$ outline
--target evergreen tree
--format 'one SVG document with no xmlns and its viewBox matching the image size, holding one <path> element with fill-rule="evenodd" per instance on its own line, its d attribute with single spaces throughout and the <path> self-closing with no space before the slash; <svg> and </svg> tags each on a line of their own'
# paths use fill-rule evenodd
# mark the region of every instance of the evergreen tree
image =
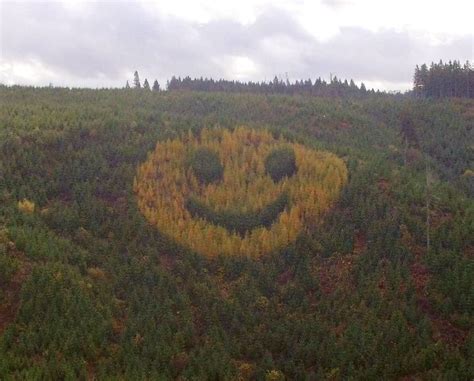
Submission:
<svg viewBox="0 0 474 381">
<path fill-rule="evenodd" d="M 160 91 L 160 86 L 157 80 L 155 78 L 155 80 L 153 84 L 152 90 L 157 92 Z"/>
<path fill-rule="evenodd" d="M 139 76 L 138 71 L 135 71 L 134 76 L 134 88 L 141 88 L 141 85 Z"/>
<path fill-rule="evenodd" d="M 167 82 L 166 89 L 170 91 L 181 90 L 216 92 L 240 93 L 287 94 L 294 95 L 294 94 L 318 96 L 326 97 L 327 96 L 347 97 L 356 96 L 364 96 L 368 94 L 375 94 L 375 91 L 367 91 L 365 87 L 360 89 L 355 84 L 353 80 L 350 81 L 346 80 L 342 81 L 335 76 L 331 78 L 330 84 L 318 78 L 313 83 L 311 79 L 303 80 L 297 80 L 292 83 L 287 79 L 285 81 L 276 77 L 268 82 L 245 82 L 225 80 L 223 79 L 216 80 L 205 78 L 192 78 L 188 76 L 184 78 L 174 76 Z"/>
<path fill-rule="evenodd" d="M 466 89 L 465 93 L 468 98 L 474 96 L 474 76 L 473 71 L 471 65 L 469 61 L 466 61 L 463 68 L 464 74 L 465 89 Z"/>
<path fill-rule="evenodd" d="M 125 89 L 130 89 L 130 86 L 128 80 L 126 82 Z"/>
<path fill-rule="evenodd" d="M 149 80 L 145 79 L 143 84 L 143 88 L 146 90 L 150 90 L 150 86 L 148 81 Z"/>
<path fill-rule="evenodd" d="M 416 65 L 415 70 L 413 81 L 414 83 L 413 90 L 416 96 L 421 96 L 423 87 L 423 84 L 421 78 L 421 71 L 418 65 Z"/>
<path fill-rule="evenodd" d="M 437 98 L 448 97 L 463 97 L 472 98 L 472 83 L 469 82 L 472 75 L 472 70 L 468 60 L 462 67 L 460 61 L 454 60 L 444 64 L 440 59 L 439 63 L 431 63 L 429 69 L 425 63 L 420 67 L 416 66 L 415 71 L 413 85 L 413 89 L 416 96 Z"/>
</svg>

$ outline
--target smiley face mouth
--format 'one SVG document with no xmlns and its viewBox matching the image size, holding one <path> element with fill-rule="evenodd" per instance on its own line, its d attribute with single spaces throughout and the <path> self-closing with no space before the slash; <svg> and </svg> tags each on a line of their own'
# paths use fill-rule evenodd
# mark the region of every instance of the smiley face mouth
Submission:
<svg viewBox="0 0 474 381">
<path fill-rule="evenodd" d="M 186 208 L 193 218 L 200 218 L 211 224 L 223 227 L 229 231 L 244 236 L 253 229 L 260 227 L 268 228 L 277 220 L 279 216 L 289 205 L 289 195 L 285 192 L 268 204 L 259 210 L 243 213 L 224 210 L 218 212 L 214 210 L 194 196 L 189 197 L 185 204 Z"/>
</svg>

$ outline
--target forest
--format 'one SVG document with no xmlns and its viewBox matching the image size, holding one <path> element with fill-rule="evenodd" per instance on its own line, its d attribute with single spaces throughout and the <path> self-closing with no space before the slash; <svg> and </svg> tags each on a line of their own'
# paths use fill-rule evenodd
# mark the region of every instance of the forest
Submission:
<svg viewBox="0 0 474 381">
<path fill-rule="evenodd" d="M 329 83 L 319 77 L 313 81 L 311 78 L 304 80 L 297 80 L 291 83 L 288 79 L 284 80 L 275 76 L 274 79 L 268 82 L 245 82 L 225 80 L 215 80 L 211 78 L 195 78 L 193 79 L 188 76 L 183 78 L 173 76 L 167 83 L 167 90 L 179 90 L 210 91 L 241 93 L 242 92 L 272 94 L 285 94 L 289 95 L 302 94 L 315 96 L 338 97 L 344 96 L 351 97 L 362 97 L 376 92 L 373 89 L 367 90 L 363 82 L 359 87 L 352 79 L 350 81 L 338 79 L 337 76 L 331 77 Z"/>
<path fill-rule="evenodd" d="M 402 96 L 401 92 L 389 93 L 367 88 L 362 81 L 359 87 L 352 79 L 343 81 L 332 73 L 328 82 L 320 77 L 314 80 L 310 78 L 291 82 L 275 76 L 273 80 L 258 82 L 244 82 L 232 80 L 205 78 L 192 78 L 188 76 L 183 78 L 174 76 L 166 82 L 166 91 L 192 91 L 238 93 L 299 95 L 350 99 L 374 96 L 380 97 L 397 94 Z M 463 64 L 456 60 L 445 63 L 441 59 L 438 63 L 416 65 L 413 78 L 413 89 L 403 95 L 427 98 L 447 98 L 451 97 L 466 98 L 474 98 L 474 70 L 469 60 Z M 162 90 L 156 79 L 151 88 L 147 78 L 141 83 L 139 73 L 135 70 L 133 84 L 133 89 L 139 89 L 157 91 Z M 124 89 L 131 89 L 128 80 Z"/>
<path fill-rule="evenodd" d="M 270 94 L 301 95 L 327 97 L 343 97 L 358 98 L 376 94 L 379 95 L 384 94 L 378 90 L 367 89 L 363 81 L 358 87 L 352 78 L 344 81 L 336 76 L 331 74 L 329 82 L 319 77 L 313 81 L 311 78 L 304 80 L 298 80 L 291 82 L 287 77 L 284 81 L 281 77 L 275 76 L 271 81 L 262 81 L 258 82 L 250 81 L 244 82 L 236 80 L 205 78 L 191 78 L 189 75 L 184 78 L 173 76 L 166 83 L 166 91 L 184 91 L 218 92 L 237 93 Z M 142 84 L 138 71 L 135 71 L 132 85 L 127 81 L 124 89 L 139 89 L 151 91 L 158 91 L 162 90 L 156 79 L 151 87 L 146 77 Z"/>
<path fill-rule="evenodd" d="M 458 61 L 454 60 L 444 64 L 442 60 L 438 63 L 433 63 L 428 67 L 425 63 L 420 67 L 417 65 L 415 69 L 414 80 L 414 92 L 416 96 L 437 98 L 450 97 L 457 97 L 474 98 L 474 71 L 469 61 L 463 65 Z"/>
<path fill-rule="evenodd" d="M 406 97 L 372 93 L 362 97 L 360 88 L 351 96 L 275 91 L 228 91 L 185 88 L 167 91 L 141 89 L 79 89 L 0 86 L 0 380 L 473 380 L 474 372 L 474 101 L 463 95 L 461 85 L 449 96 L 424 82 Z"/>
</svg>

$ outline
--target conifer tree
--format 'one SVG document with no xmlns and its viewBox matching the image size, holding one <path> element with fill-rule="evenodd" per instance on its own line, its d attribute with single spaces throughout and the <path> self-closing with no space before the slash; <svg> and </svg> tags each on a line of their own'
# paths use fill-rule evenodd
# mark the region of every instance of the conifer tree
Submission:
<svg viewBox="0 0 474 381">
<path fill-rule="evenodd" d="M 138 71 L 135 71 L 134 76 L 134 88 L 141 88 L 141 85 L 139 76 Z"/>
<path fill-rule="evenodd" d="M 143 84 L 143 88 L 146 90 L 150 90 L 150 86 L 148 81 L 149 80 L 145 79 Z"/>
<path fill-rule="evenodd" d="M 155 78 L 155 80 L 153 84 L 152 90 L 157 92 L 160 91 L 160 86 L 157 80 Z"/>
<path fill-rule="evenodd" d="M 415 95 L 422 97 L 431 97 L 435 98 L 450 97 L 465 97 L 472 98 L 472 84 L 469 79 L 472 75 L 472 70 L 468 61 L 463 65 L 458 61 L 454 60 L 444 64 L 440 59 L 439 63 L 432 62 L 429 68 L 425 63 L 420 67 L 416 66 L 414 77 L 413 88 Z"/>
</svg>

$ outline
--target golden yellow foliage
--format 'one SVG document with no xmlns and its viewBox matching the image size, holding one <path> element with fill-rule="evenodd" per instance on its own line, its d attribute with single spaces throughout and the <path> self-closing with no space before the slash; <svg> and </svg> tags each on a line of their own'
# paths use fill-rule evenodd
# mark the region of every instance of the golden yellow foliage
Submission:
<svg viewBox="0 0 474 381">
<path fill-rule="evenodd" d="M 140 210 L 151 224 L 172 238 L 198 252 L 211 257 L 219 255 L 238 255 L 258 257 L 273 250 L 281 248 L 294 241 L 300 232 L 316 221 L 338 196 L 347 179 L 347 170 L 343 161 L 331 153 L 312 150 L 300 144 L 291 143 L 281 138 L 275 138 L 270 132 L 239 127 L 232 131 L 221 129 L 203 129 L 199 137 L 190 133 L 182 138 L 157 143 L 156 148 L 144 163 L 139 166 L 134 184 Z M 190 196 L 197 197 L 211 209 L 217 212 L 231 210 L 243 213 L 260 210 L 284 193 L 289 194 L 289 205 L 269 228 L 259 227 L 248 232 L 243 237 L 220 226 L 215 225 L 199 218 L 193 218 L 186 207 L 186 201 Z M 185 164 L 186 159 L 195 149 L 205 147 L 217 153 L 224 168 L 222 182 L 204 185 L 199 182 L 193 173 Z M 276 183 L 265 172 L 264 160 L 272 150 L 282 146 L 291 146 L 295 152 L 297 171 L 294 175 Z"/>
<path fill-rule="evenodd" d="M 245 381 L 249 380 L 254 379 L 255 372 L 256 368 L 255 364 L 244 362 L 238 366 L 238 371 L 239 375 L 238 376 L 238 380 Z"/>
<path fill-rule="evenodd" d="M 474 171 L 470 169 L 466 169 L 466 170 L 463 174 L 462 176 L 465 177 L 474 177 Z"/>
<path fill-rule="evenodd" d="M 33 213 L 35 209 L 35 203 L 26 199 L 22 199 L 24 200 L 18 201 L 18 208 L 21 212 L 28 213 Z"/>
<path fill-rule="evenodd" d="M 104 271 L 101 269 L 97 267 L 87 268 L 87 272 L 90 277 L 97 280 L 102 280 L 106 279 L 106 275 Z"/>
<path fill-rule="evenodd" d="M 283 381 L 285 380 L 285 376 L 284 375 L 281 371 L 277 370 L 270 370 L 272 371 L 267 371 L 265 378 L 266 381 Z"/>
</svg>

